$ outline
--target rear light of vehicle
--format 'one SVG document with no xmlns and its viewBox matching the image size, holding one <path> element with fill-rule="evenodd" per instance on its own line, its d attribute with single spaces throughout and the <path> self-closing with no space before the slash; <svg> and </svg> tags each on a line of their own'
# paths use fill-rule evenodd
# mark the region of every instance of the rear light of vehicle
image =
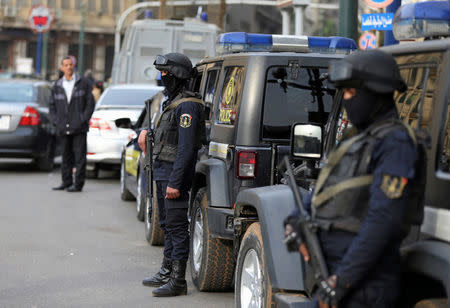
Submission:
<svg viewBox="0 0 450 308">
<path fill-rule="evenodd" d="M 111 128 L 107 121 L 103 119 L 99 118 L 91 118 L 89 124 L 90 128 L 102 130 L 111 130 Z"/>
<path fill-rule="evenodd" d="M 256 164 L 257 152 L 241 151 L 237 153 L 237 161 L 236 176 L 239 178 L 244 178 L 242 179 L 251 178 L 255 178 L 256 176 Z"/>
<path fill-rule="evenodd" d="M 33 126 L 40 125 L 41 123 L 41 119 L 39 114 L 36 109 L 30 106 L 27 106 L 24 111 L 19 123 L 19 126 Z"/>
</svg>

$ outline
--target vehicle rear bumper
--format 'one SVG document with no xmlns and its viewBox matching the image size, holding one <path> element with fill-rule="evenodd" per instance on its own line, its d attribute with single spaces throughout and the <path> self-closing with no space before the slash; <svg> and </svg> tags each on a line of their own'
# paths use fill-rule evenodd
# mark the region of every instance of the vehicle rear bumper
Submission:
<svg viewBox="0 0 450 308">
<path fill-rule="evenodd" d="M 87 163 L 90 164 L 96 163 L 113 164 L 120 164 L 122 151 L 127 142 L 127 139 L 121 136 L 117 137 L 108 137 L 97 134 L 88 133 L 87 140 Z"/>
<path fill-rule="evenodd" d="M 30 126 L 28 127 L 18 127 L 15 131 L 11 132 L 0 132 L 0 157 L 23 158 L 32 158 L 41 155 L 45 151 L 48 141 L 48 135 L 46 135 L 42 132 L 40 132 L 40 128 L 36 126 Z"/>
</svg>

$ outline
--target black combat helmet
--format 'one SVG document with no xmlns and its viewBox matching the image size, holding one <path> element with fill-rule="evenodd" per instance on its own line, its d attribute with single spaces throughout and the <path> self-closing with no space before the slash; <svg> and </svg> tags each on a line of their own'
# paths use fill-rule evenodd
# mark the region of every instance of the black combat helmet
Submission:
<svg viewBox="0 0 450 308">
<path fill-rule="evenodd" d="M 194 71 L 192 63 L 188 57 L 182 54 L 178 53 L 169 53 L 164 55 L 158 55 L 154 61 L 154 65 L 159 71 L 166 70 L 177 78 L 180 79 L 188 79 L 194 76 Z"/>
<path fill-rule="evenodd" d="M 387 94 L 392 93 L 396 90 L 402 92 L 408 88 L 401 76 L 395 59 L 390 55 L 380 50 L 371 50 L 369 51 L 361 51 L 354 53 L 339 61 L 335 61 L 331 63 L 329 73 L 329 80 L 335 83 L 336 87 L 349 88 L 360 88 L 381 94 Z"/>
</svg>

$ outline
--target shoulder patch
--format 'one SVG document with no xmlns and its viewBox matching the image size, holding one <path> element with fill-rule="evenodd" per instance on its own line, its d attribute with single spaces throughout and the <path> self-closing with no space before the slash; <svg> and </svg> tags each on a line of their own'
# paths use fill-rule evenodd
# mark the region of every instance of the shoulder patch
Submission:
<svg viewBox="0 0 450 308">
<path fill-rule="evenodd" d="M 382 181 L 380 188 L 389 199 L 396 199 L 400 198 L 403 194 L 404 187 L 405 187 L 408 181 L 408 179 L 403 177 L 387 175 L 385 174 Z"/>
<path fill-rule="evenodd" d="M 187 128 L 191 126 L 192 118 L 193 117 L 189 114 L 187 113 L 180 115 L 180 126 L 183 128 Z"/>
</svg>

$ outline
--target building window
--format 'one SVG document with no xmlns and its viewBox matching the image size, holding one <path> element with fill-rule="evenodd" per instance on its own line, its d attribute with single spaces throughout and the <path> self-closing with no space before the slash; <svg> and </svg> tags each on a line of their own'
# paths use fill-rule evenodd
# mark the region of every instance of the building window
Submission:
<svg viewBox="0 0 450 308">
<path fill-rule="evenodd" d="M 27 0 L 17 0 L 16 3 L 17 7 L 19 8 L 28 7 L 29 5 L 29 1 Z"/>
<path fill-rule="evenodd" d="M 120 0 L 113 0 L 113 13 L 115 14 L 119 14 L 121 11 L 120 4 Z"/>
<path fill-rule="evenodd" d="M 109 11 L 108 2 L 110 1 L 106 0 L 101 0 L 101 10 L 103 13 L 107 13 Z"/>
<path fill-rule="evenodd" d="M 62 9 L 69 9 L 71 8 L 70 4 L 70 0 L 61 0 L 61 5 Z"/>
<path fill-rule="evenodd" d="M 97 9 L 96 4 L 96 0 L 89 0 L 88 3 L 88 10 L 91 11 L 96 11 Z"/>
<path fill-rule="evenodd" d="M 47 6 L 53 9 L 57 8 L 56 7 L 56 0 L 47 0 Z"/>
</svg>

